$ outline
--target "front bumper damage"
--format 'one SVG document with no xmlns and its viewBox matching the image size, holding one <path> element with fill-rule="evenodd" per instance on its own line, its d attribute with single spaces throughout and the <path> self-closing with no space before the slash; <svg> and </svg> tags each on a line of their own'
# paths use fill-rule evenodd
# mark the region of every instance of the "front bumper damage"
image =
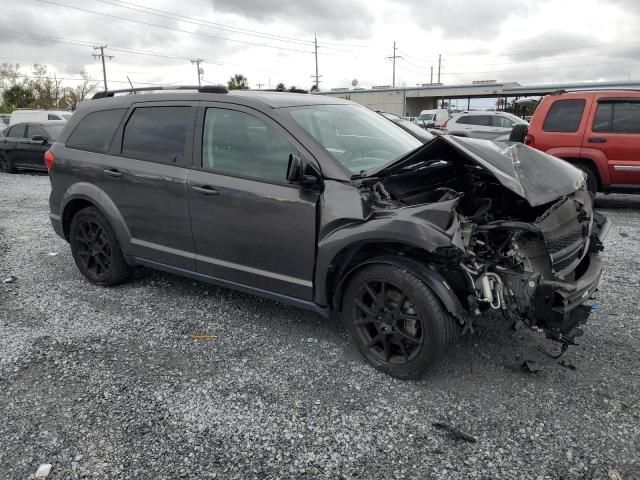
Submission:
<svg viewBox="0 0 640 480">
<path fill-rule="evenodd" d="M 506 271 L 500 273 L 505 282 L 506 292 L 532 327 L 542 328 L 549 337 L 559 341 L 569 340 L 581 334 L 579 327 L 587 321 L 592 309 L 586 302 L 593 299 L 598 287 L 603 269 L 599 253 L 602 249 L 602 243 L 610 228 L 610 221 L 603 216 L 594 212 L 594 221 L 588 251 L 574 270 L 575 278 L 571 281 L 545 280 L 540 273 L 528 274 L 519 274 Z"/>
</svg>

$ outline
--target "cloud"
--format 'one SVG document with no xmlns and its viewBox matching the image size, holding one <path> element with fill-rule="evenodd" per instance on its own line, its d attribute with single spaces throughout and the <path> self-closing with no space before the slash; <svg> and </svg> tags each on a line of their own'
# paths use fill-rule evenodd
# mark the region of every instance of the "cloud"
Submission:
<svg viewBox="0 0 640 480">
<path fill-rule="evenodd" d="M 307 38 L 311 38 L 314 32 L 323 35 L 329 35 L 337 39 L 352 38 L 360 39 L 368 37 L 372 32 L 372 27 L 376 18 L 369 2 L 365 0 L 344 0 L 340 2 L 329 0 L 272 0 L 268 1 L 260 0 L 212 0 L 215 11 L 236 14 L 243 17 L 260 21 L 276 21 L 295 25 L 299 30 L 307 32 Z"/>
</svg>

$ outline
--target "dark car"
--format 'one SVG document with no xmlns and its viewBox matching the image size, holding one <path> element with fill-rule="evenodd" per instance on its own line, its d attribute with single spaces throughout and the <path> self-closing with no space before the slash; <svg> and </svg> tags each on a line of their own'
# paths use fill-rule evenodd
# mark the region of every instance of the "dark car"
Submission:
<svg viewBox="0 0 640 480">
<path fill-rule="evenodd" d="M 132 266 L 143 265 L 281 301 L 318 312 L 325 317 L 339 315 L 360 352 L 375 368 L 402 378 L 418 378 L 437 364 L 460 329 L 470 330 L 477 319 L 491 310 L 541 330 L 566 348 L 591 312 L 586 303 L 597 290 L 602 268 L 598 254 L 609 222 L 593 210 L 583 174 L 565 162 L 520 144 L 503 149 L 490 142 L 442 135 L 425 144 L 373 111 L 345 100 L 313 95 L 204 88 L 194 91 L 117 95 L 107 91 L 99 98 L 82 103 L 46 156 L 51 178 L 50 218 L 56 232 L 69 241 L 76 266 L 94 284 L 109 286 L 125 281 Z"/>
<path fill-rule="evenodd" d="M 38 170 L 47 171 L 44 161 L 44 155 L 61 132 L 67 121 L 44 121 L 42 122 L 31 122 L 14 124 L 3 131 L 3 135 L 0 139 L 0 171 L 7 173 L 13 173 L 18 169 Z"/>
<path fill-rule="evenodd" d="M 378 113 L 392 122 L 419 140 L 425 143 L 433 139 L 435 135 L 426 129 L 420 127 L 414 123 L 407 120 L 397 115 L 391 113 L 378 111 Z"/>
</svg>

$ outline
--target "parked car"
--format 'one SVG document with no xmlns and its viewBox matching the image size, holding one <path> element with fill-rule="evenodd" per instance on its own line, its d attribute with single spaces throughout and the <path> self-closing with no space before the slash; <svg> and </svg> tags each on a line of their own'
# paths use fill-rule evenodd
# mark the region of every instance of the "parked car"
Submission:
<svg viewBox="0 0 640 480">
<path fill-rule="evenodd" d="M 10 115 L 8 114 L 0 114 L 0 126 L 8 126 L 10 121 Z"/>
<path fill-rule="evenodd" d="M 528 127 L 515 128 L 511 140 L 516 141 L 523 141 L 530 146 L 565 160 L 582 170 L 586 174 L 589 191 L 594 195 L 597 191 L 608 192 L 640 191 L 640 91 L 601 91 L 582 91 L 558 93 L 544 97 L 536 110 Z"/>
<path fill-rule="evenodd" d="M 488 111 L 471 111 L 453 115 L 441 129 L 452 135 L 493 140 L 504 135 L 509 135 L 514 126 L 520 124 L 527 124 L 524 120 L 516 116 L 506 112 Z"/>
<path fill-rule="evenodd" d="M 38 122 L 19 123 L 6 128 L 0 141 L 0 171 L 7 173 L 13 173 L 18 169 L 25 169 L 47 171 L 44 161 L 44 155 L 61 132 L 66 122 L 62 121 L 45 121 Z"/>
<path fill-rule="evenodd" d="M 439 127 L 446 122 L 450 116 L 447 109 L 432 109 L 430 110 L 422 110 L 419 115 L 413 120 L 417 125 L 423 128 L 435 128 Z"/>
<path fill-rule="evenodd" d="M 377 369 L 400 378 L 419 378 L 440 362 L 457 333 L 491 310 L 544 331 L 566 349 L 592 309 L 585 305 L 597 290 L 602 268 L 599 254 L 609 221 L 593 210 L 582 173 L 561 160 L 520 144 L 503 149 L 490 142 L 442 135 L 425 144 L 373 111 L 349 101 L 315 95 L 234 90 L 209 86 L 182 92 L 119 96 L 113 92 L 100 93 L 99 99 L 83 102 L 45 156 L 51 180 L 50 217 L 54 230 L 68 241 L 77 267 L 90 282 L 107 286 L 126 281 L 132 266 L 142 265 L 259 295 L 315 311 L 324 317 L 339 316 L 362 356 Z"/>
<path fill-rule="evenodd" d="M 19 109 L 13 111 L 10 116 L 9 124 L 11 125 L 23 122 L 37 122 L 61 120 L 66 121 L 71 117 L 73 112 L 67 111 L 38 110 L 24 109 Z"/>
<path fill-rule="evenodd" d="M 391 113 L 383 112 L 377 112 L 419 140 L 425 143 L 433 139 L 436 136 L 426 129 L 420 127 L 414 123 L 408 120 Z"/>
</svg>

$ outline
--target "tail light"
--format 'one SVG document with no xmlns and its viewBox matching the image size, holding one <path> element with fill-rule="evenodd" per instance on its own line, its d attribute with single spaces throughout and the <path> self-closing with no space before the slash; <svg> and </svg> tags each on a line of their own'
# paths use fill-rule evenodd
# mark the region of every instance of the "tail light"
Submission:
<svg viewBox="0 0 640 480">
<path fill-rule="evenodd" d="M 45 167 L 46 165 L 48 171 L 52 171 L 51 170 L 55 161 L 55 157 L 53 153 L 49 150 L 47 150 L 44 155 L 44 159 Z"/>
<path fill-rule="evenodd" d="M 448 119 L 447 120 L 441 123 L 440 127 L 441 129 L 445 129 L 447 127 Z"/>
<path fill-rule="evenodd" d="M 524 138 L 524 141 L 525 145 L 532 147 L 534 147 L 535 140 L 533 135 L 529 134 L 526 134 Z"/>
</svg>

